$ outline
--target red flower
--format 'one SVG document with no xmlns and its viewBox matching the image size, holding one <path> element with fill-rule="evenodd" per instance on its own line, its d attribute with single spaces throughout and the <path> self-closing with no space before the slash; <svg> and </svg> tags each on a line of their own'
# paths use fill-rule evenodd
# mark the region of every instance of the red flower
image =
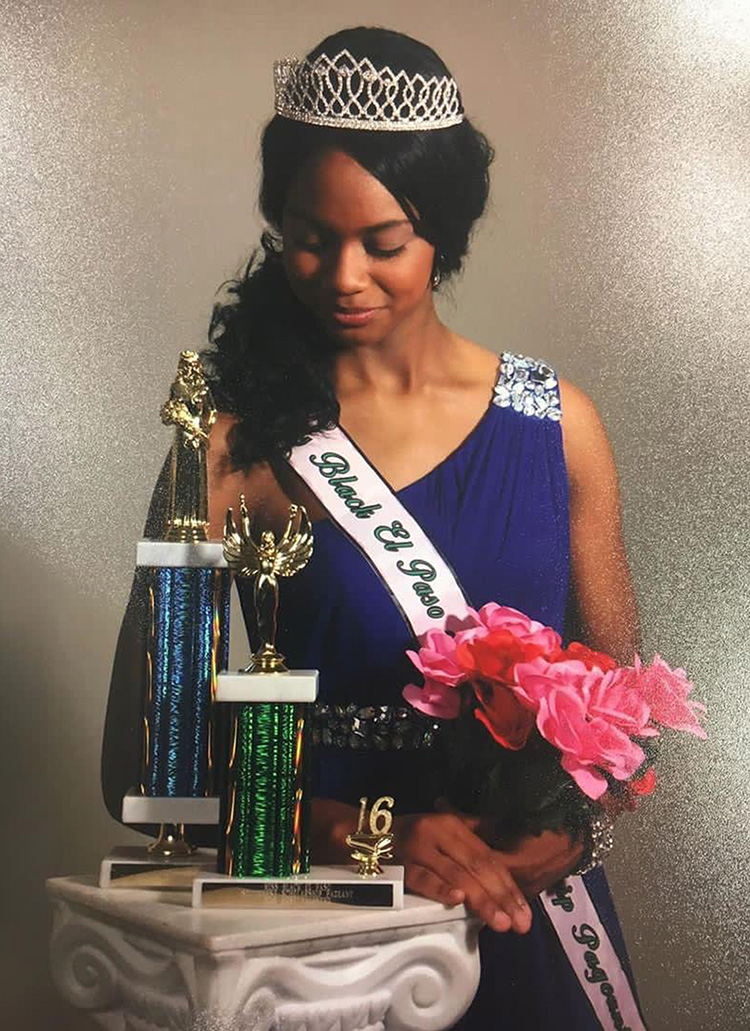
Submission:
<svg viewBox="0 0 750 1031">
<path fill-rule="evenodd" d="M 516 695 L 509 685 L 513 685 L 515 664 L 522 662 L 529 662 L 548 651 L 544 643 L 526 641 L 507 629 L 497 628 L 482 636 L 465 638 L 457 643 L 455 659 L 471 680 L 478 706 L 475 710 L 475 715 L 499 744 L 511 750 L 519 750 L 525 745 L 535 721 L 535 712 Z"/>
<path fill-rule="evenodd" d="M 628 785 L 628 789 L 631 795 L 640 796 L 645 796 L 650 794 L 655 790 L 657 782 L 656 774 L 653 767 L 651 767 L 639 778 L 631 781 Z"/>
<path fill-rule="evenodd" d="M 581 661 L 588 669 L 597 668 L 604 672 L 618 669 L 618 663 L 606 653 L 598 652 L 579 642 L 573 642 L 555 656 L 553 661 L 563 661 L 569 659 L 575 659 Z"/>
<path fill-rule="evenodd" d="M 525 641 L 506 629 L 496 629 L 483 636 L 465 639 L 458 643 L 456 649 L 456 660 L 469 676 L 507 684 L 514 683 L 513 668 L 518 662 L 529 662 L 545 653 L 546 649 L 542 644 Z"/>
<path fill-rule="evenodd" d="M 519 750 L 524 747 L 535 722 L 535 713 L 522 705 L 511 690 L 503 684 L 482 679 L 473 682 L 474 693 L 479 706 L 475 709 L 475 717 L 482 722 L 493 738 L 501 745 L 511 750 Z"/>
</svg>

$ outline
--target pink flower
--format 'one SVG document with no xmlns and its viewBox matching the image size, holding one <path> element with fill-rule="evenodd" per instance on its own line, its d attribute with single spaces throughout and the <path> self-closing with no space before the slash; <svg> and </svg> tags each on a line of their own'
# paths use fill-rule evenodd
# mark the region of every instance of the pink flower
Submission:
<svg viewBox="0 0 750 1031">
<path fill-rule="evenodd" d="M 707 734 L 699 722 L 699 717 L 706 712 L 706 706 L 699 702 L 687 699 L 694 685 L 687 679 L 684 669 L 672 670 L 657 653 L 649 667 L 643 667 L 637 656 L 634 669 L 637 679 L 637 686 L 644 700 L 650 708 L 652 718 L 659 724 L 677 730 L 683 730 L 703 739 L 707 739 Z"/>
<path fill-rule="evenodd" d="M 589 671 L 582 661 L 575 659 L 568 659 L 557 662 L 550 662 L 541 656 L 530 661 L 515 665 L 516 694 L 525 701 L 528 706 L 538 711 L 541 700 L 556 688 L 564 688 L 584 698 L 583 686 Z"/>
<path fill-rule="evenodd" d="M 482 636 L 494 630 L 504 630 L 523 640 L 525 644 L 541 647 L 544 654 L 551 657 L 561 646 L 561 639 L 557 632 L 541 623 L 530 618 L 523 613 L 508 606 L 503 606 L 491 601 L 478 611 L 470 610 L 470 614 L 476 621 L 476 627 L 462 632 L 468 637 Z"/>
<path fill-rule="evenodd" d="M 572 685 L 556 687 L 540 699 L 537 726 L 543 737 L 563 753 L 561 764 L 583 792 L 593 799 L 599 798 L 607 790 L 607 780 L 601 771 L 606 771 L 617 780 L 628 780 L 645 760 L 643 750 L 629 738 L 627 734 L 601 717 L 590 718 L 586 699 L 590 696 L 591 688 L 587 677 L 577 688 Z M 589 677 L 602 677 L 601 669 L 590 671 Z"/>
<path fill-rule="evenodd" d="M 454 719 L 459 715 L 461 698 L 460 692 L 453 687 L 436 680 L 425 678 L 425 685 L 421 688 L 413 684 L 406 686 L 403 690 L 402 694 L 406 701 L 418 710 L 430 716 L 445 719 Z"/>
<path fill-rule="evenodd" d="M 458 664 L 455 657 L 456 645 L 455 639 L 448 633 L 438 630 L 431 630 L 421 637 L 421 648 L 416 652 L 410 650 L 406 653 L 412 662 L 427 680 L 431 680 L 448 686 L 454 687 L 466 679 L 466 674 Z"/>
<path fill-rule="evenodd" d="M 649 726 L 651 711 L 634 679 L 634 671 L 628 668 L 622 668 L 605 672 L 596 679 L 592 677 L 587 678 L 588 700 L 588 711 L 593 718 L 599 717 L 606 720 L 629 735 L 641 737 L 659 736 L 656 728 Z"/>
</svg>

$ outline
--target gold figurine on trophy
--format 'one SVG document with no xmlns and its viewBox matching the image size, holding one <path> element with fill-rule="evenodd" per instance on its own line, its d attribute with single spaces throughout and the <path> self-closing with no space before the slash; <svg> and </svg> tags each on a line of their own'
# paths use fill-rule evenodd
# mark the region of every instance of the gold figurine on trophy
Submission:
<svg viewBox="0 0 750 1031">
<path fill-rule="evenodd" d="M 279 597 L 279 577 L 292 577 L 307 564 L 313 549 L 313 537 L 311 524 L 304 507 L 293 504 L 289 506 L 289 520 L 282 536 L 277 542 L 272 530 L 263 531 L 257 543 L 252 536 L 251 520 L 245 502 L 245 496 L 240 494 L 240 527 L 235 525 L 232 509 L 228 508 L 224 537 L 224 555 L 227 563 L 237 576 L 253 577 L 253 592 L 257 629 L 260 645 L 243 673 L 261 673 L 288 672 L 283 656 L 277 651 L 275 643 Z"/>
<path fill-rule="evenodd" d="M 170 388 L 170 396 L 161 408 L 161 418 L 164 425 L 175 425 L 175 438 L 172 446 L 170 488 L 165 539 L 172 542 L 191 543 L 208 541 L 208 498 L 206 452 L 211 429 L 216 419 L 217 412 L 198 354 L 192 350 L 181 351 L 176 377 Z"/>
</svg>

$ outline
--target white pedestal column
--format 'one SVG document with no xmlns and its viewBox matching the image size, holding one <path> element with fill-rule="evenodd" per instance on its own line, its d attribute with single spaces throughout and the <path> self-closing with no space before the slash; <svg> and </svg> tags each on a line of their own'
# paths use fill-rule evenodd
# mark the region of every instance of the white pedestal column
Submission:
<svg viewBox="0 0 750 1031">
<path fill-rule="evenodd" d="M 479 984 L 478 925 L 460 906 L 452 909 L 409 895 L 402 911 L 192 910 L 188 892 L 100 890 L 91 876 L 50 879 L 46 885 L 55 909 L 51 945 L 53 981 L 68 1002 L 86 1011 L 107 1031 L 442 1031 L 452 1026 L 467 1009 Z"/>
</svg>

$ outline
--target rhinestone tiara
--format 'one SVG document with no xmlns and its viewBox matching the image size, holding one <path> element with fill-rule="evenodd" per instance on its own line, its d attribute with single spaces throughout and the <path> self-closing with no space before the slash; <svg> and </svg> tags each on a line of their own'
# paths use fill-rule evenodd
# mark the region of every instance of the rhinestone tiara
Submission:
<svg viewBox="0 0 750 1031">
<path fill-rule="evenodd" d="M 332 58 L 322 53 L 313 60 L 285 59 L 274 62 L 275 112 L 282 117 L 314 125 L 351 129 L 391 131 L 440 129 L 459 124 L 464 118 L 458 86 L 450 76 L 424 78 L 420 73 L 410 75 L 403 71 L 394 72 L 390 67 L 376 68 L 369 58 L 357 59 L 345 48 Z"/>
</svg>

